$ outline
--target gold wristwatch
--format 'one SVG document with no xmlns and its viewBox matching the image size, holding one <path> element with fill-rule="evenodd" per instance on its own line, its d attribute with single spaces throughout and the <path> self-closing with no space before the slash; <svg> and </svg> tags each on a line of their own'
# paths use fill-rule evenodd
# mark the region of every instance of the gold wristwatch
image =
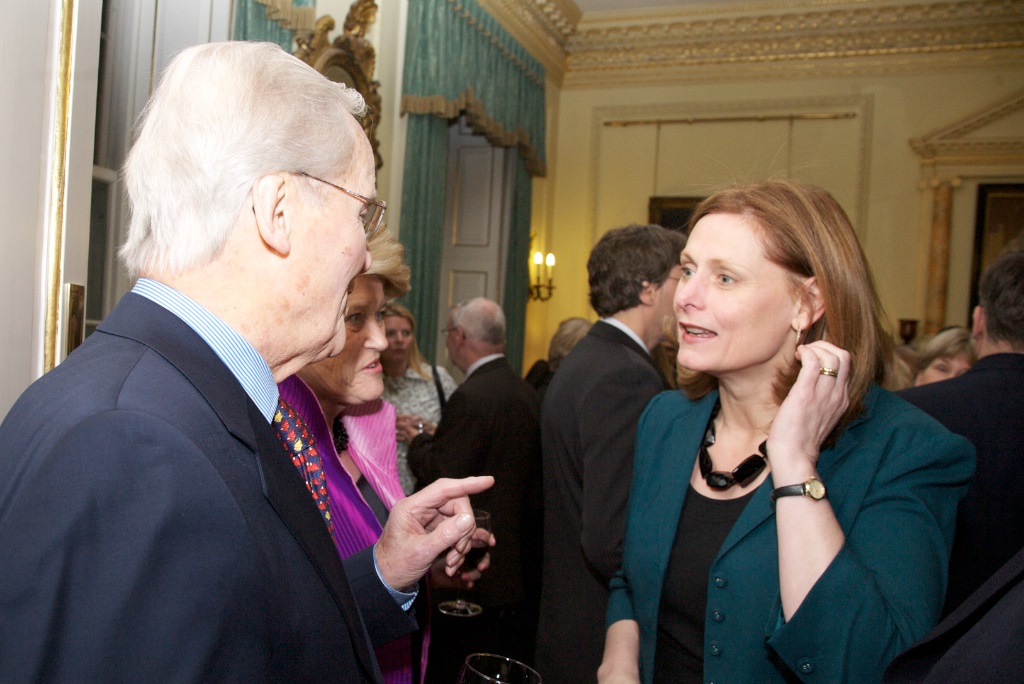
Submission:
<svg viewBox="0 0 1024 684">
<path fill-rule="evenodd" d="M 774 489 L 771 493 L 771 500 L 775 501 L 777 498 L 789 496 L 803 496 L 817 501 L 825 498 L 827 493 L 827 489 L 822 481 L 816 477 L 812 477 L 805 482 L 800 484 L 785 486 Z"/>
</svg>

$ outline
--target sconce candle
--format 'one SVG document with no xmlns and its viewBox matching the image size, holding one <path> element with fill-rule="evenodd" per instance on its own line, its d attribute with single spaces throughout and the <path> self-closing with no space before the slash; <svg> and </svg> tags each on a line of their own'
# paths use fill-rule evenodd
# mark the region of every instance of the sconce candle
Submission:
<svg viewBox="0 0 1024 684">
<path fill-rule="evenodd" d="M 552 275 L 555 262 L 555 257 L 553 253 L 549 253 L 545 256 L 539 250 L 533 254 L 532 260 L 533 262 L 533 282 L 530 287 L 529 297 L 534 300 L 545 301 L 551 298 L 554 287 Z"/>
</svg>

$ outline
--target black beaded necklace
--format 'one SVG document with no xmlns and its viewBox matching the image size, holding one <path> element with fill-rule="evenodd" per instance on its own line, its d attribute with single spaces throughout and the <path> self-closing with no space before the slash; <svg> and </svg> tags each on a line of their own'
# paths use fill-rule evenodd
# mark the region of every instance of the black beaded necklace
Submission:
<svg viewBox="0 0 1024 684">
<path fill-rule="evenodd" d="M 334 421 L 332 433 L 333 433 L 333 439 L 336 451 L 339 455 L 347 449 L 349 441 L 349 437 L 342 421 L 342 416 L 338 415 Z"/>
<path fill-rule="evenodd" d="M 760 453 L 752 455 L 745 459 L 730 473 L 712 470 L 713 464 L 707 448 L 715 443 L 715 430 L 714 421 L 720 411 L 720 402 L 716 402 L 711 414 L 705 434 L 699 449 L 698 460 L 701 475 L 710 489 L 725 490 L 738 483 L 743 488 L 763 471 L 767 463 L 766 440 L 761 442 L 758 448 Z"/>
</svg>

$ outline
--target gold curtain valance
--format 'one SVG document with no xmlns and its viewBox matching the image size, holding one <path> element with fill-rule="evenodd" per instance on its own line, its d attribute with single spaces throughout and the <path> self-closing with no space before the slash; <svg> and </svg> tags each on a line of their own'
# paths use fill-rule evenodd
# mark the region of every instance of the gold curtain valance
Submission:
<svg viewBox="0 0 1024 684">
<path fill-rule="evenodd" d="M 530 174 L 534 176 L 544 176 L 546 172 L 545 164 L 539 159 L 529 134 L 525 129 L 508 130 L 499 122 L 488 115 L 483 103 L 474 96 L 473 88 L 468 88 L 453 100 L 447 100 L 442 95 L 424 96 L 403 95 L 401 102 L 401 114 L 431 115 L 449 120 L 453 120 L 464 114 L 475 132 L 483 134 L 492 145 L 500 147 L 517 147 Z"/>
<path fill-rule="evenodd" d="M 315 26 L 316 7 L 295 7 L 290 0 L 255 0 L 258 4 L 265 5 L 267 18 L 275 22 L 284 29 L 299 32 L 312 32 Z"/>
</svg>

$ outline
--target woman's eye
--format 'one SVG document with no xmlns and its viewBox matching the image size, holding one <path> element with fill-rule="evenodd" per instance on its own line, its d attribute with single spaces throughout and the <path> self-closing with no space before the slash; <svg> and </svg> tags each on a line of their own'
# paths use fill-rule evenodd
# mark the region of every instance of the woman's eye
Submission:
<svg viewBox="0 0 1024 684">
<path fill-rule="evenodd" d="M 687 278 L 692 277 L 694 273 L 693 269 L 686 266 L 682 266 L 681 273 L 682 277 Z"/>
<path fill-rule="evenodd" d="M 363 313 L 354 313 L 346 316 L 345 319 L 346 324 L 353 325 L 358 325 L 362 323 L 363 319 Z"/>
<path fill-rule="evenodd" d="M 725 284 L 730 284 L 736 281 L 730 275 L 721 274 L 718 278 L 720 283 Z"/>
</svg>

